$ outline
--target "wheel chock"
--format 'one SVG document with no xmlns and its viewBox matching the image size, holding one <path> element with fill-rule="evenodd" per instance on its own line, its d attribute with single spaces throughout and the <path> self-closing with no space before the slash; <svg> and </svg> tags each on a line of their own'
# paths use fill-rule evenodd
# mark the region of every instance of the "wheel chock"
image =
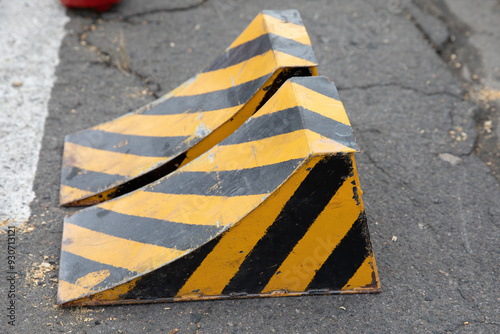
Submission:
<svg viewBox="0 0 500 334">
<path fill-rule="evenodd" d="M 156 101 L 136 111 L 114 120 L 65 137 L 60 195 L 60 204 L 66 206 L 83 206 L 102 202 L 139 188 L 171 172 L 196 158 L 232 133 L 265 103 L 286 79 L 293 76 L 305 76 L 316 75 L 316 61 L 308 35 L 298 12 L 294 10 L 276 11 L 267 10 L 260 13 L 234 42 L 214 62 L 193 78 Z"/>
<path fill-rule="evenodd" d="M 353 153 L 358 150 L 350 124 L 334 84 L 324 77 L 301 77 L 289 79 L 258 111 L 230 136 L 190 163 L 153 183 L 123 196 L 80 211 L 65 218 L 59 274 L 58 303 L 64 306 L 138 303 L 246 297 L 287 296 L 378 292 L 380 287 L 369 235 Z"/>
</svg>

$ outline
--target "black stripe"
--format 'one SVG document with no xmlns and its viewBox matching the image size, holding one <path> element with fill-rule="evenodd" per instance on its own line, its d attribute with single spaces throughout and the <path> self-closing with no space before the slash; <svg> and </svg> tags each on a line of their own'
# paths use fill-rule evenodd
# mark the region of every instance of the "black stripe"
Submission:
<svg viewBox="0 0 500 334">
<path fill-rule="evenodd" d="M 93 261 L 80 256 L 65 251 L 61 251 L 59 275 L 59 280 L 63 280 L 69 283 L 75 284 L 78 279 L 85 276 L 90 273 L 102 270 L 109 270 L 110 274 L 104 281 L 99 284 L 99 286 L 109 286 L 114 283 L 122 281 L 137 274 L 136 272 L 132 272 L 126 269 L 113 266 Z M 63 240 L 63 244 L 71 241 L 69 240 Z"/>
<path fill-rule="evenodd" d="M 236 274 L 224 289 L 223 294 L 239 293 L 243 292 L 251 294 L 261 292 L 280 265 L 287 257 L 300 239 L 304 236 L 309 228 L 323 210 L 352 171 L 352 163 L 349 157 L 344 155 L 327 156 L 315 166 L 285 205 L 278 217 L 263 237 L 252 250 L 244 261 Z"/>
<path fill-rule="evenodd" d="M 233 145 L 253 141 L 255 141 L 304 129 L 303 121 L 301 116 L 300 107 L 294 107 L 275 112 L 271 114 L 267 114 L 256 118 L 251 118 L 238 128 L 235 132 L 220 143 L 221 146 Z"/>
<path fill-rule="evenodd" d="M 313 63 L 317 65 L 317 60 L 314 53 L 313 49 L 310 45 L 306 45 L 291 39 L 281 37 L 281 36 L 273 34 L 268 34 L 270 39 L 273 50 L 279 51 Z"/>
<path fill-rule="evenodd" d="M 306 128 L 323 136 L 355 150 L 359 150 L 352 129 L 349 125 L 344 124 L 329 118 L 306 109 L 302 108 L 302 112 L 301 112 L 303 119 Z"/>
<path fill-rule="evenodd" d="M 104 190 L 111 184 L 116 184 L 126 179 L 128 177 L 114 174 L 109 174 L 85 170 L 77 167 L 71 166 L 73 167 L 63 167 L 61 177 L 61 183 L 68 186 L 87 191 L 95 192 L 99 192 Z"/>
<path fill-rule="evenodd" d="M 308 129 L 325 137 L 333 140 L 353 149 L 358 150 L 352 129 L 350 126 L 331 119 L 307 109 L 300 107 L 294 107 L 255 118 L 251 118 L 246 122 L 232 135 L 219 144 L 223 146 L 239 144 L 247 142 L 260 140 L 304 129 Z"/>
<path fill-rule="evenodd" d="M 293 9 L 289 9 L 291 10 L 263 10 L 262 13 L 266 15 L 271 16 L 283 21 L 285 23 L 293 23 L 299 25 L 303 25 L 303 24 L 302 20 L 298 11 Z"/>
<path fill-rule="evenodd" d="M 103 195 L 99 193 L 109 190 L 114 190 L 106 195 L 106 201 L 147 185 L 176 170 L 186 158 L 186 153 L 182 153 L 176 157 L 167 161 L 161 165 L 153 169 L 148 172 L 133 178 L 111 174 L 93 172 L 80 169 L 76 167 L 67 168 L 63 168 L 61 183 L 75 188 L 91 192 L 102 200 Z M 79 201 L 87 198 L 78 198 L 75 202 L 62 203 L 62 205 L 82 205 Z M 84 201 L 84 205 L 89 205 Z M 94 205 L 96 202 L 92 202 Z"/>
<path fill-rule="evenodd" d="M 286 180 L 301 163 L 304 159 L 296 159 L 275 164 L 252 168 L 228 171 L 212 172 L 182 172 L 182 170 L 172 174 L 167 178 L 157 183 L 146 188 L 147 191 L 169 194 L 190 194 L 208 196 L 242 196 L 262 194 L 266 194 L 274 191 Z M 244 162 L 239 166 L 244 168 Z"/>
<path fill-rule="evenodd" d="M 263 54 L 270 50 L 275 50 L 309 61 L 316 63 L 317 62 L 313 51 L 311 45 L 306 45 L 291 39 L 270 33 L 269 34 L 265 34 L 235 47 L 227 50 L 216 58 L 214 62 L 203 70 L 203 72 L 209 72 L 218 70 L 229 67 Z"/>
<path fill-rule="evenodd" d="M 104 131 L 90 129 L 70 135 L 66 136 L 66 141 L 83 146 L 113 152 L 150 157 L 168 157 L 179 151 L 177 146 L 183 146 L 182 143 L 190 138 L 187 136 L 176 136 L 168 137 L 168 130 L 165 137 L 154 137 L 112 133 Z"/>
<path fill-rule="evenodd" d="M 334 83 L 324 76 L 318 76 L 314 77 L 302 77 L 292 78 L 291 80 L 295 83 L 305 87 L 336 100 L 340 101 L 340 98 L 338 92 Z"/>
<path fill-rule="evenodd" d="M 144 110 L 142 113 L 148 115 L 165 115 L 170 114 L 193 113 L 204 111 L 216 110 L 233 107 L 241 104 L 245 104 L 264 84 L 270 77 L 272 73 L 267 73 L 261 77 L 252 81 L 222 90 L 197 95 L 172 97 L 156 105 L 149 109 Z"/>
<path fill-rule="evenodd" d="M 130 292 L 120 297 L 122 299 L 138 299 L 145 300 L 149 299 L 156 300 L 160 298 L 173 298 L 184 285 L 189 278 L 198 268 L 206 257 L 220 240 L 219 236 L 192 252 L 169 264 L 157 269 L 150 273 L 145 275 L 141 278 Z"/>
<path fill-rule="evenodd" d="M 66 169 L 63 173 L 62 178 L 62 183 L 79 189 L 91 191 L 96 188 L 99 189 L 96 193 L 110 189 L 115 190 L 111 193 L 108 193 L 106 199 L 111 199 L 144 186 L 174 171 L 186 159 L 186 152 L 180 154 L 176 157 L 167 161 L 158 167 L 146 173 L 131 179 L 127 177 L 121 178 L 117 181 L 117 175 L 111 175 L 109 181 L 106 181 L 107 174 L 100 172 L 99 183 L 97 178 L 87 179 L 85 175 L 90 172 L 84 171 L 81 177 L 76 178 L 81 170 L 76 169 Z M 270 86 L 264 88 L 267 92 L 260 104 L 256 109 L 259 109 L 277 90 L 291 75 L 301 76 L 311 74 L 309 69 L 305 68 L 296 68 L 291 70 L 287 69 L 282 70 L 278 76 Z M 171 98 L 159 104 L 160 109 L 166 107 L 170 100 L 178 98 Z M 80 205 L 78 200 L 74 202 L 64 203 L 62 205 Z M 154 108 L 143 111 L 152 114 L 157 113 Z M 245 84 L 232 88 L 244 88 Z M 245 95 L 250 91 L 244 91 Z M 74 177 L 76 181 L 69 181 L 73 179 Z M 204 95 L 198 95 L 197 98 Z M 191 143 L 185 142 L 186 145 Z M 101 194 L 96 196 L 102 197 Z M 231 90 L 230 88 L 226 93 Z M 186 150 L 186 147 L 182 149 Z"/>
<path fill-rule="evenodd" d="M 202 72 L 209 72 L 214 71 L 228 67 L 242 62 L 250 59 L 256 56 L 263 54 L 271 49 L 271 45 L 269 37 L 265 34 L 258 37 L 254 39 L 237 46 L 233 48 L 225 50 L 222 54 L 217 57 L 210 65 L 205 68 Z"/>
<path fill-rule="evenodd" d="M 307 289 L 319 289 L 340 290 L 347 284 L 349 280 L 356 272 L 372 251 L 367 228 L 366 218 L 363 211 L 360 215 L 346 235 L 318 271 L 309 285 Z"/>
<path fill-rule="evenodd" d="M 206 226 L 185 224 L 150 218 L 141 217 L 123 214 L 107 210 L 97 207 L 93 207 L 78 212 L 67 218 L 67 222 L 73 224 L 98 232 L 117 237 L 138 242 L 156 245 L 169 248 L 174 248 L 180 250 L 186 250 L 195 248 L 206 242 L 216 235 L 224 227 Z"/>
</svg>

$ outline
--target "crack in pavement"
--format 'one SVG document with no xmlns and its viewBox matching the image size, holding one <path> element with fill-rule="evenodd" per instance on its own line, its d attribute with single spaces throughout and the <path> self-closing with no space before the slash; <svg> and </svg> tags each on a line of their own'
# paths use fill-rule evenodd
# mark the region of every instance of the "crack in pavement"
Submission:
<svg viewBox="0 0 500 334">
<path fill-rule="evenodd" d="M 388 177 L 389 180 L 394 180 L 397 185 L 403 190 L 407 190 L 412 193 L 414 196 L 413 198 L 410 194 L 407 194 L 407 198 L 418 206 L 422 206 L 424 204 L 419 200 L 415 196 L 418 196 L 418 192 L 413 189 L 409 183 L 404 180 L 399 180 L 392 175 L 379 165 L 377 161 L 372 157 L 368 151 L 363 151 L 363 153 L 368 159 L 371 164 L 383 174 Z M 363 138 L 363 135 L 359 135 L 360 138 Z M 362 132 L 360 131 L 358 134 Z"/>
<path fill-rule="evenodd" d="M 475 35 L 482 32 L 475 31 L 476 26 L 471 27 L 450 10 L 445 1 L 439 0 L 413 0 L 413 3 L 428 15 L 442 22 L 447 28 L 449 32 L 448 39 L 441 45 L 435 47 L 434 51 L 450 69 L 455 78 L 459 80 L 467 91 L 464 96 L 466 100 L 477 105 L 478 109 L 474 115 L 473 121 L 478 134 L 474 144 L 474 152 L 489 168 L 493 176 L 500 182 L 500 155 L 497 150 L 500 145 L 499 138 L 491 133 L 491 128 L 497 128 L 495 119 L 498 112 L 493 103 L 480 94 L 487 87 L 483 80 L 486 76 L 484 65 L 482 58 L 483 54 L 472 45 L 471 46 L 469 39 L 473 30 Z M 407 17 L 426 40 L 433 44 L 432 39 L 418 20 L 406 9 Z M 489 131 L 485 125 L 487 120 L 489 124 Z M 464 66 L 469 74 L 465 74 Z"/>
<path fill-rule="evenodd" d="M 463 292 L 460 286 L 459 281 L 455 276 L 451 275 L 452 279 L 454 279 L 455 280 L 456 288 L 459 294 L 463 299 L 465 301 L 474 308 L 475 308 L 483 319 L 482 321 L 468 321 L 458 325 L 452 330 L 447 330 L 447 332 L 454 332 L 463 326 L 469 325 L 470 324 L 482 324 L 500 326 L 500 323 L 493 322 L 489 322 L 486 315 L 485 315 L 483 310 L 480 307 L 477 301 L 477 300 L 473 294 L 471 294 L 472 301 L 467 298 Z"/>
<path fill-rule="evenodd" d="M 393 178 L 389 173 L 385 171 L 385 169 L 379 166 L 375 159 L 366 151 L 364 153 L 370 162 L 380 171 L 389 178 L 391 179 Z"/>
<path fill-rule="evenodd" d="M 432 48 L 434 49 L 436 54 L 443 60 L 444 55 L 443 50 L 449 50 L 452 46 L 454 39 L 450 34 L 448 37 L 442 44 L 438 45 L 435 43 L 433 39 L 412 13 L 407 9 L 405 9 L 405 13 L 407 18 L 417 29 L 421 34 L 424 39 L 429 43 L 430 43 Z M 447 26 L 444 17 L 433 16 L 435 17 Z"/>
<path fill-rule="evenodd" d="M 143 83 L 143 87 L 147 90 L 149 95 L 157 99 L 161 96 L 157 95 L 162 89 L 160 83 L 151 79 L 151 76 L 144 74 L 139 71 L 134 69 L 129 66 L 126 54 L 122 60 L 123 64 L 117 59 L 113 60 L 113 55 L 103 50 L 96 45 L 88 41 L 87 35 L 96 29 L 104 21 L 100 16 L 96 18 L 93 18 L 91 23 L 83 27 L 83 31 L 77 35 L 81 44 L 91 51 L 99 55 L 104 61 L 100 62 L 92 61 L 91 64 L 103 65 L 112 68 L 116 68 L 126 76 L 132 74 Z M 149 86 L 153 84 L 157 87 L 154 90 Z"/>
<path fill-rule="evenodd" d="M 449 96 L 460 101 L 469 102 L 465 97 L 445 91 L 426 92 L 414 87 L 395 82 L 391 82 L 387 83 L 375 83 L 357 86 L 337 86 L 338 91 L 358 90 L 366 90 L 374 88 L 378 88 L 397 87 L 403 90 L 407 90 L 412 91 L 425 96 L 437 96 L 444 95 Z M 479 148 L 480 133 L 477 131 L 470 149 L 468 152 L 459 154 L 453 154 L 460 157 L 469 156 L 474 153 L 476 153 Z M 456 127 L 453 115 L 450 110 L 450 117 L 453 127 Z M 480 107 L 475 104 L 476 111 L 472 114 L 477 114 Z M 472 121 L 473 121 L 477 130 L 477 123 L 474 116 Z M 439 152 L 442 153 L 447 153 L 445 152 Z"/>
</svg>

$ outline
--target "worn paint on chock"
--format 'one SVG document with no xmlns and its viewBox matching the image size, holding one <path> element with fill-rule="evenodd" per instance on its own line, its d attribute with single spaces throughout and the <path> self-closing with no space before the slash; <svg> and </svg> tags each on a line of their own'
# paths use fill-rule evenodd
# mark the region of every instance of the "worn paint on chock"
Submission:
<svg viewBox="0 0 500 334">
<path fill-rule="evenodd" d="M 146 185 L 188 163 L 228 136 L 249 118 L 289 77 L 315 75 L 317 64 L 308 35 L 296 10 L 264 11 L 257 16 L 237 39 L 210 65 L 192 79 L 158 100 L 136 111 L 114 120 L 65 137 L 60 195 L 60 204 L 68 206 L 81 206 L 100 203 Z"/>
<path fill-rule="evenodd" d="M 291 78 L 251 117 L 232 134 L 204 154 L 170 174 L 147 186 L 123 196 L 65 217 L 59 279 L 58 303 L 64 305 L 95 305 L 254 297 L 376 292 L 380 290 L 353 154 L 358 150 L 350 124 L 334 84 L 324 77 Z"/>
</svg>

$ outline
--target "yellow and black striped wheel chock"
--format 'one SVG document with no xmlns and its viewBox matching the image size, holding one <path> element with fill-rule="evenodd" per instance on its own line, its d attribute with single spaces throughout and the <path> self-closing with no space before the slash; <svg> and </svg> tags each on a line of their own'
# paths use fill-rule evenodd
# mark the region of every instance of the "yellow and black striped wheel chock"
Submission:
<svg viewBox="0 0 500 334">
<path fill-rule="evenodd" d="M 60 204 L 66 206 L 82 206 L 100 203 L 146 185 L 190 162 L 231 134 L 264 104 L 289 77 L 317 75 L 315 58 L 309 37 L 297 11 L 262 11 L 243 32 L 214 62 L 193 78 L 156 101 L 136 111 L 111 121 L 65 137 L 60 195 Z"/>
<path fill-rule="evenodd" d="M 59 276 L 58 303 L 65 306 L 137 303 L 246 297 L 285 296 L 377 292 L 380 287 L 369 235 L 353 153 L 358 150 L 350 124 L 334 84 L 322 76 L 289 78 L 255 114 L 225 139 L 194 160 L 166 176 L 133 192 L 80 211 L 65 218 Z M 276 12 L 263 12 L 255 22 L 274 19 Z M 299 27 L 296 20 L 290 20 L 292 25 Z"/>
</svg>

